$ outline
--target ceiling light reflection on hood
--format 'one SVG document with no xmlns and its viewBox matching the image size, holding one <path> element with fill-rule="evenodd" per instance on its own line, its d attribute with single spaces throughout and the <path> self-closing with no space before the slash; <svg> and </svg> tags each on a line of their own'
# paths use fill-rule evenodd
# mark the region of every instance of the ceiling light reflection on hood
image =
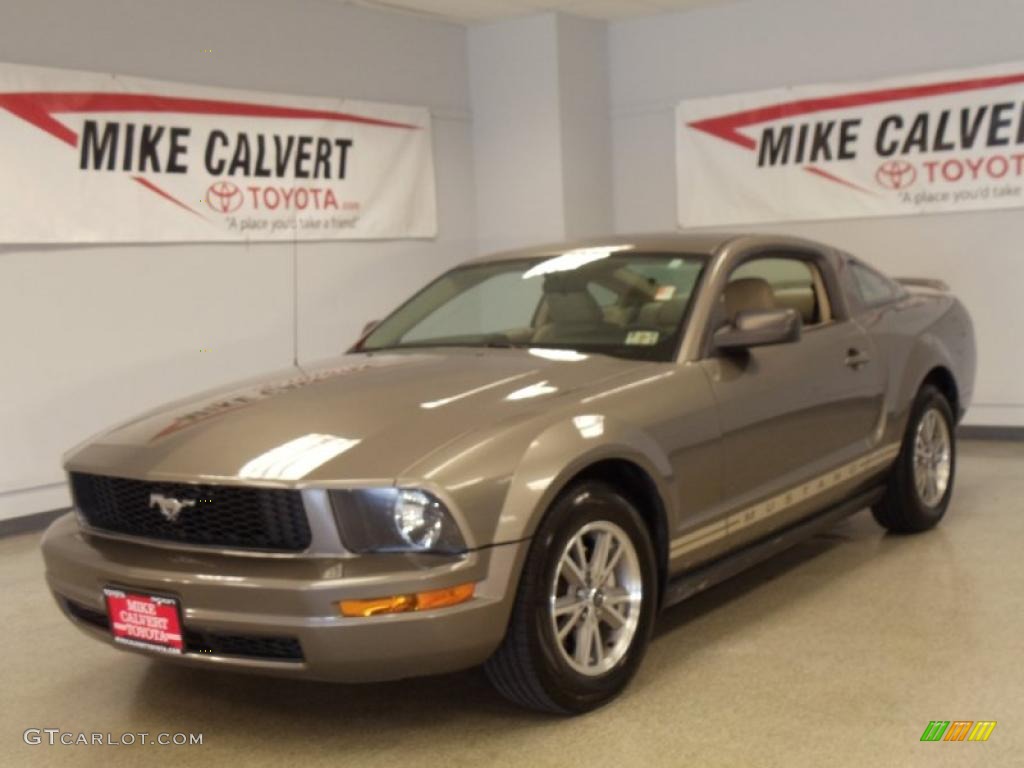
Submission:
<svg viewBox="0 0 1024 768">
<path fill-rule="evenodd" d="M 573 417 L 573 422 L 581 436 L 585 439 L 589 439 L 599 437 L 604 433 L 604 424 L 605 416 L 598 414 L 586 414 Z"/>
<path fill-rule="evenodd" d="M 536 369 L 518 374 L 493 382 L 447 397 L 436 400 L 421 403 L 420 407 L 424 409 L 432 409 L 440 407 L 489 390 L 536 373 Z"/>
<path fill-rule="evenodd" d="M 577 362 L 588 359 L 587 355 L 578 352 L 574 350 L 566 349 L 531 348 L 527 351 L 532 355 L 542 358 L 554 361 Z"/>
<path fill-rule="evenodd" d="M 534 266 L 523 274 L 523 280 L 556 272 L 571 271 L 592 262 L 606 258 L 613 253 L 633 249 L 633 245 L 620 245 L 616 246 L 603 246 L 570 250 L 560 255 L 544 261 Z"/>
<path fill-rule="evenodd" d="M 585 398 L 580 402 L 586 404 L 632 389 L 643 386 L 652 382 L 670 377 L 675 375 L 675 371 L 667 371 L 667 372 L 651 376 L 600 392 Z"/>
<path fill-rule="evenodd" d="M 557 387 L 551 385 L 546 381 L 542 381 L 535 384 L 529 385 L 513 392 L 506 396 L 506 400 L 514 401 L 537 397 L 553 393 L 558 391 Z"/>
<path fill-rule="evenodd" d="M 361 440 L 354 440 L 331 435 L 311 433 L 284 443 L 256 457 L 245 464 L 239 471 L 239 476 L 248 479 L 277 480 L 298 480 L 332 459 L 359 444 Z"/>
</svg>

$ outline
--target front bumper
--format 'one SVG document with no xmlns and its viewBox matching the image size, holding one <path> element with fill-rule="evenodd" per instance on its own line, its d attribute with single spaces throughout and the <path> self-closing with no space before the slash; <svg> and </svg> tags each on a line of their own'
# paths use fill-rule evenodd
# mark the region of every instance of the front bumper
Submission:
<svg viewBox="0 0 1024 768">
<path fill-rule="evenodd" d="M 185 631 L 240 636 L 295 638 L 301 647 L 301 658 L 288 660 L 205 652 L 187 652 L 179 656 L 153 653 L 118 644 L 116 648 L 206 668 L 234 669 L 292 677 L 351 682 L 383 680 L 449 672 L 480 664 L 498 647 L 506 629 L 527 542 L 498 545 L 454 557 L 390 555 L 351 557 L 256 556 L 172 549 L 88 534 L 80 530 L 72 512 L 51 524 L 41 542 L 49 587 L 67 616 L 86 633 L 114 645 L 110 632 L 72 612 L 76 606 L 98 615 L 105 612 L 103 587 L 113 586 L 174 596 L 180 601 Z M 371 598 L 437 589 L 476 581 L 475 597 L 460 605 L 429 611 L 358 618 L 341 617 L 336 604 L 343 599 Z"/>
</svg>

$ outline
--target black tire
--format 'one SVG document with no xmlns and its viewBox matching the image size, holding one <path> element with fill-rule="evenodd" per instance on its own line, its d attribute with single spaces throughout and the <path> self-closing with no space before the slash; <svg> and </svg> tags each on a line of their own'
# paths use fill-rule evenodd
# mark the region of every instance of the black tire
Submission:
<svg viewBox="0 0 1024 768">
<path fill-rule="evenodd" d="M 900 452 L 888 479 L 885 494 L 872 508 L 873 516 L 879 524 L 894 533 L 916 533 L 931 529 L 942 519 L 948 507 L 953 490 L 956 466 L 955 421 L 950 403 L 940 391 L 931 385 L 925 385 L 919 392 L 912 407 Z M 934 410 L 940 415 L 948 431 L 950 464 L 948 484 L 940 499 L 932 504 L 926 503 L 916 487 L 914 463 L 915 441 L 918 428 L 927 413 Z"/>
<path fill-rule="evenodd" d="M 636 672 L 648 645 L 656 614 L 658 581 L 655 554 L 648 529 L 635 507 L 611 486 L 598 482 L 583 482 L 569 488 L 550 508 L 533 539 L 521 576 L 509 625 L 502 645 L 486 663 L 484 669 L 493 686 L 507 699 L 529 709 L 563 715 L 582 713 L 602 706 L 621 692 Z M 586 675 L 576 670 L 562 657 L 551 619 L 549 597 L 561 555 L 579 531 L 593 522 L 610 522 L 626 533 L 635 550 L 641 578 L 642 592 L 636 629 L 624 655 L 610 670 L 598 675 Z"/>
</svg>

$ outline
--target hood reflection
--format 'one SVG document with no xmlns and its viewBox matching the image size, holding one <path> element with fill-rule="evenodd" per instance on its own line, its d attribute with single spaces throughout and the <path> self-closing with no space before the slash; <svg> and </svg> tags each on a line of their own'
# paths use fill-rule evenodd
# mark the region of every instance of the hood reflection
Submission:
<svg viewBox="0 0 1024 768">
<path fill-rule="evenodd" d="M 604 434 L 604 423 L 605 417 L 600 414 L 586 414 L 573 417 L 573 422 L 580 435 L 585 439 L 589 439 L 599 437 Z"/>
<path fill-rule="evenodd" d="M 250 479 L 275 480 L 298 480 L 332 459 L 359 444 L 362 441 L 322 434 L 308 434 L 278 446 L 260 455 L 246 463 L 239 471 L 239 477 Z"/>
<path fill-rule="evenodd" d="M 563 362 L 578 362 L 588 359 L 588 355 L 569 349 L 535 348 L 530 348 L 528 351 L 531 355 L 549 360 Z"/>
<path fill-rule="evenodd" d="M 523 373 L 518 374 L 453 395 L 443 398 L 431 401 L 421 403 L 420 407 L 424 409 L 431 409 L 443 406 L 492 389 L 536 373 L 536 371 L 528 371 Z"/>
<path fill-rule="evenodd" d="M 511 401 L 515 401 L 537 397 L 553 393 L 558 391 L 557 387 L 550 385 L 546 380 L 522 388 L 507 395 L 505 399 Z"/>
</svg>

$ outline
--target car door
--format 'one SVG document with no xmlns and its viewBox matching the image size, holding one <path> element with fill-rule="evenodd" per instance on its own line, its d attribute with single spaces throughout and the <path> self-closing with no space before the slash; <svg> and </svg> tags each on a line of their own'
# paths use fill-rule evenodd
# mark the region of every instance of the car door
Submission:
<svg viewBox="0 0 1024 768">
<path fill-rule="evenodd" d="M 713 325 L 728 321 L 725 300 L 732 282 L 768 283 L 775 308 L 790 307 L 800 312 L 804 325 L 799 341 L 723 353 L 710 348 L 702 362 L 718 403 L 722 436 L 721 498 L 727 521 L 729 547 L 755 540 L 839 499 L 856 479 L 850 470 L 869 452 L 882 415 L 884 382 L 871 338 L 845 312 L 845 303 L 833 293 L 838 289 L 825 256 L 811 252 L 763 252 L 740 257 L 729 273 Z"/>
</svg>

